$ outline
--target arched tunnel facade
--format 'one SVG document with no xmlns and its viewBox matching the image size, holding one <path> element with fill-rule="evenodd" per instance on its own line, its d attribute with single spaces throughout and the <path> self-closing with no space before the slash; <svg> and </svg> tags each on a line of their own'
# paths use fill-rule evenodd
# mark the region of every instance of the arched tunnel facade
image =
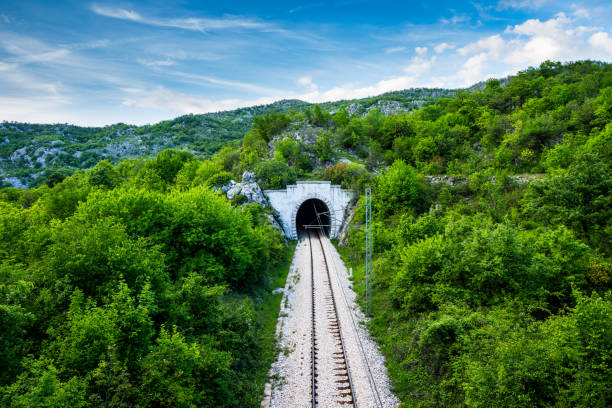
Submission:
<svg viewBox="0 0 612 408">
<path fill-rule="evenodd" d="M 355 195 L 352 191 L 343 189 L 339 186 L 333 185 L 328 181 L 297 181 L 295 185 L 289 185 L 283 190 L 264 190 L 270 204 L 277 213 L 277 218 L 286 236 L 291 239 L 298 239 L 298 233 L 307 226 L 321 226 L 327 235 L 332 238 L 337 237 L 343 224 L 346 209 Z"/>
<path fill-rule="evenodd" d="M 330 211 L 325 202 L 316 198 L 311 198 L 303 202 L 298 209 L 295 222 L 298 234 L 302 234 L 308 230 L 316 230 L 321 231 L 328 237 L 330 234 L 332 224 L 331 222 Z"/>
</svg>

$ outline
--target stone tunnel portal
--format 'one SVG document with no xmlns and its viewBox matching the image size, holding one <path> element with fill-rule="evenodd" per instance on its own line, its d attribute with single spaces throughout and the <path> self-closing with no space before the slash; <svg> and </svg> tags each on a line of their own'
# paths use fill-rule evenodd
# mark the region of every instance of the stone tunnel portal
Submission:
<svg viewBox="0 0 612 408">
<path fill-rule="evenodd" d="M 318 199 L 314 198 L 304 201 L 300 206 L 296 215 L 296 226 L 300 235 L 304 234 L 309 229 L 322 230 L 329 237 L 331 229 L 331 218 L 329 209 L 325 203 Z"/>
<path fill-rule="evenodd" d="M 299 215 L 302 225 L 307 225 L 317 218 L 313 208 L 313 200 L 318 212 L 323 206 L 327 209 L 319 212 L 328 212 L 329 222 L 321 222 L 331 226 L 326 228 L 327 235 L 332 238 L 337 237 L 344 221 L 345 211 L 354 197 L 354 193 L 349 190 L 343 190 L 339 185 L 331 185 L 331 181 L 297 181 L 295 185 L 289 185 L 283 190 L 264 190 L 270 204 L 277 214 L 279 222 L 286 236 L 291 239 L 298 239 L 299 226 L 298 221 L 298 213 L 305 212 Z M 307 215 L 309 210 L 313 211 L 309 220 Z"/>
</svg>

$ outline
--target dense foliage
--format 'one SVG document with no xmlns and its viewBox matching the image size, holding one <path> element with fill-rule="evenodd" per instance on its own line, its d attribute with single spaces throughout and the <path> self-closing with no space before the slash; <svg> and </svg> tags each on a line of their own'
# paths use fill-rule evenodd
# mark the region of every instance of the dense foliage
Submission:
<svg viewBox="0 0 612 408">
<path fill-rule="evenodd" d="M 167 150 L 148 160 L 92 161 L 87 172 L 55 171 L 37 189 L 0 189 L 0 344 L 5 352 L 0 357 L 1 402 L 7 406 L 256 406 L 273 352 L 274 306 L 262 312 L 261 303 L 270 302 L 270 270 L 286 255 L 280 236 L 266 223 L 270 213 L 238 196 L 231 204 L 216 191 L 251 170 L 262 188 L 282 188 L 299 178 L 327 180 L 361 192 L 367 186 L 374 188 L 374 310 L 370 328 L 385 354 L 394 390 L 406 407 L 606 407 L 612 405 L 612 65 L 587 61 L 564 64 L 548 62 L 503 80 L 492 80 L 463 91 L 423 90 L 404 91 L 358 101 L 347 101 L 313 106 L 295 101 L 276 109 L 258 111 L 241 143 L 226 144 L 205 162 L 184 151 Z M 363 294 L 364 208 L 358 207 L 342 254 L 355 271 L 355 289 Z"/>
<path fill-rule="evenodd" d="M 395 390 L 405 407 L 606 407 L 612 405 L 612 267 L 612 164 L 611 147 L 612 65 L 582 62 L 569 64 L 544 63 L 539 69 L 530 69 L 504 82 L 490 81 L 479 92 L 459 93 L 455 99 L 444 99 L 409 115 L 383 118 L 366 143 L 381 147 L 380 162 L 392 164 L 374 180 L 375 266 L 372 330 L 385 354 Z M 362 291 L 363 210 L 358 210 L 345 258 L 355 267 L 356 290 Z"/>
<path fill-rule="evenodd" d="M 61 124 L 36 124 L 9 122 L 0 122 L 0 186 L 13 186 L 18 187 L 37 186 L 44 182 L 53 184 L 78 170 L 91 168 L 104 158 L 115 164 L 125 158 L 151 157 L 163 150 L 171 148 L 188 150 L 200 157 L 207 158 L 229 143 L 239 141 L 253 124 L 253 133 L 267 141 L 288 124 L 288 112 L 309 114 L 312 109 L 312 104 L 297 100 L 284 100 L 268 105 L 256 106 L 215 113 L 187 115 L 152 125 L 139 126 L 120 124 L 96 128 Z M 377 107 L 399 111 L 409 111 L 442 96 L 452 95 L 455 91 L 438 89 L 411 89 L 358 100 L 323 103 L 324 109 L 336 109 L 340 106 L 349 105 L 356 114 L 364 114 Z"/>
<path fill-rule="evenodd" d="M 272 289 L 282 283 L 282 272 L 274 272 L 288 258 L 282 237 L 268 225 L 264 209 L 253 203 L 238 209 L 207 185 L 208 167 L 219 165 L 216 161 L 202 163 L 186 152 L 165 151 L 150 160 L 123 161 L 116 168 L 104 160 L 88 171 L 75 174 L 54 185 L 27 190 L 5 189 L 0 192 L 0 341 L 0 405 L 8 407 L 149 407 L 258 406 L 274 348 L 273 335 L 281 295 L 271 295 Z"/>
</svg>

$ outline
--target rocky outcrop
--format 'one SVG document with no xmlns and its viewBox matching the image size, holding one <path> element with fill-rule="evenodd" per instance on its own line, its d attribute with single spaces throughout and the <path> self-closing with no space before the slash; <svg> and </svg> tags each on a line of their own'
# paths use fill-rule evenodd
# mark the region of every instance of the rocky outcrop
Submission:
<svg viewBox="0 0 612 408">
<path fill-rule="evenodd" d="M 268 203 L 261 189 L 255 180 L 255 174 L 247 171 L 243 173 L 242 181 L 238 183 L 232 180 L 230 183 L 222 187 L 222 191 L 225 192 L 228 199 L 232 200 L 239 195 L 244 196 L 248 203 L 257 203 L 263 206 L 264 208 L 268 206 Z"/>
<path fill-rule="evenodd" d="M 461 183 L 465 184 L 468 182 L 468 178 L 464 176 L 456 176 L 440 175 L 434 176 L 430 175 L 426 175 L 425 177 L 429 185 L 434 185 L 440 183 L 448 185 L 453 187 Z M 523 184 L 532 182 L 532 181 L 541 179 L 544 176 L 541 174 L 521 174 L 519 175 L 512 175 L 508 176 L 509 179 L 520 185 Z M 496 180 L 495 176 L 490 176 L 488 179 L 489 181 L 494 183 Z"/>
<path fill-rule="evenodd" d="M 284 232 L 281 226 L 277 220 L 278 216 L 272 207 L 269 206 L 268 200 L 257 183 L 255 174 L 253 172 L 245 171 L 242 176 L 242 181 L 238 183 L 237 181 L 232 180 L 227 184 L 221 187 L 220 189 L 230 201 L 241 195 L 247 203 L 258 203 L 263 207 L 268 209 L 266 213 L 269 223 L 274 229 L 280 232 L 284 235 Z"/>
</svg>

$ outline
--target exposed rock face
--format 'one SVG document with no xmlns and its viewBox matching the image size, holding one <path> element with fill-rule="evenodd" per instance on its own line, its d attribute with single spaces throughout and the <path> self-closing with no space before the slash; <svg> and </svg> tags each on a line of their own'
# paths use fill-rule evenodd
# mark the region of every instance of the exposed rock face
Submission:
<svg viewBox="0 0 612 408">
<path fill-rule="evenodd" d="M 11 185 L 12 187 L 17 188 L 24 189 L 28 187 L 23 183 L 22 183 L 20 179 L 16 177 L 6 177 L 2 180 L 6 183 Z"/>
<path fill-rule="evenodd" d="M 284 237 L 284 232 L 282 228 L 275 218 L 275 217 L 270 214 L 267 214 L 268 219 L 273 228 L 283 234 Z"/>
<path fill-rule="evenodd" d="M 245 196 L 247 203 L 257 203 L 265 208 L 269 206 L 268 200 L 257 183 L 255 173 L 247 171 L 245 171 L 242 176 L 242 182 L 238 183 L 236 181 L 232 180 L 220 188 L 222 192 L 226 194 L 227 198 L 231 200 L 235 198 L 239 195 Z M 268 212 L 266 215 L 271 226 L 276 230 L 280 232 L 284 235 L 283 229 L 274 215 Z M 270 207 L 271 211 L 274 212 L 274 209 Z"/>
<path fill-rule="evenodd" d="M 440 175 L 434 176 L 430 175 L 426 175 L 425 177 L 430 185 L 441 183 L 446 184 L 452 187 L 458 184 L 463 183 L 467 183 L 468 178 L 464 176 L 456 176 Z M 523 174 L 521 175 L 511 175 L 507 177 L 518 184 L 523 184 L 538 180 L 542 178 L 542 174 Z M 495 182 L 496 180 L 494 176 L 490 176 L 489 179 L 490 182 Z"/>
<path fill-rule="evenodd" d="M 228 185 L 222 187 L 222 191 L 225 191 L 228 199 L 232 200 L 239 194 L 244 196 L 249 203 L 255 202 L 267 208 L 268 203 L 260 187 L 255 181 L 255 174 L 247 171 L 243 175 L 242 182 L 238 183 L 232 180 Z M 226 186 L 228 190 L 225 190 Z"/>
<path fill-rule="evenodd" d="M 256 177 L 254 172 L 245 171 L 242 176 L 242 182 L 245 183 L 249 183 L 254 182 L 256 181 Z"/>
<path fill-rule="evenodd" d="M 378 109 L 386 116 L 403 112 L 408 112 L 409 110 L 405 108 L 397 101 L 380 100 L 366 109 L 364 116 L 371 112 L 373 109 Z"/>
</svg>

